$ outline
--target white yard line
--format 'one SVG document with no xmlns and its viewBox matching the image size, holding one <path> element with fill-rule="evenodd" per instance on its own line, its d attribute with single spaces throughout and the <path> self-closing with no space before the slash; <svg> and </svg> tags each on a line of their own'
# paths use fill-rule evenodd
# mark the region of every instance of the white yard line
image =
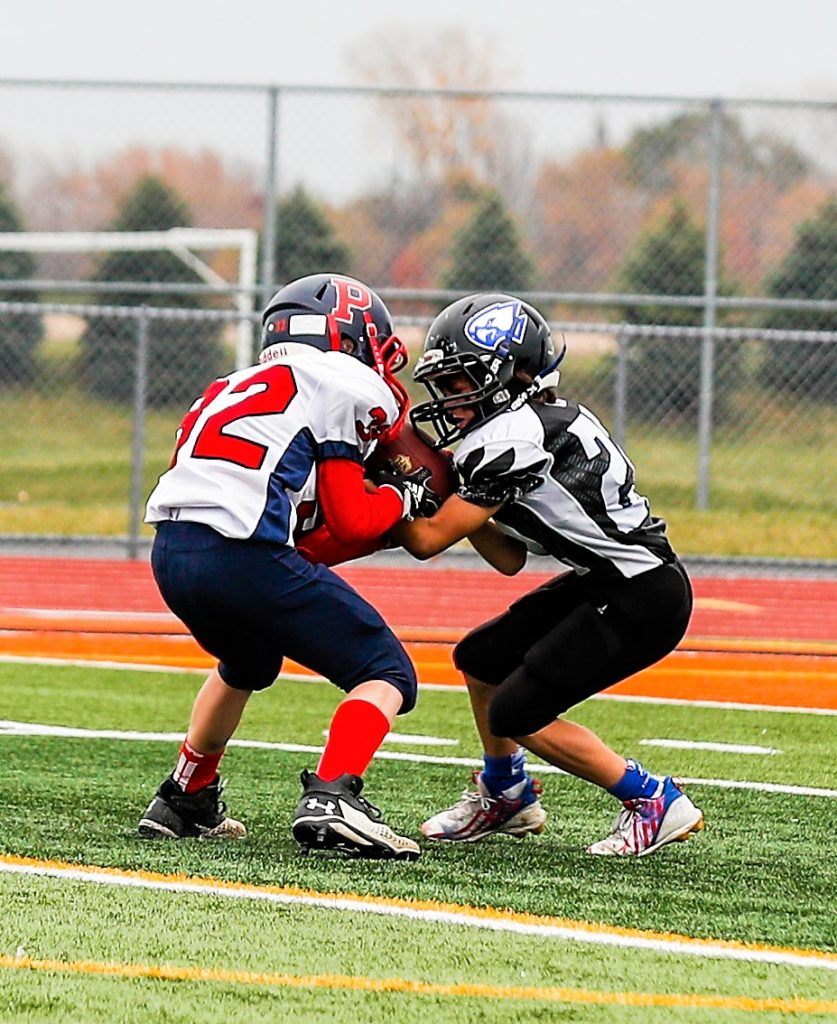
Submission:
<svg viewBox="0 0 837 1024">
<path fill-rule="evenodd" d="M 706 708 L 711 709 L 787 713 L 822 716 L 837 716 L 837 710 L 802 706 L 785 706 L 725 701 L 693 700 L 647 696 L 602 693 L 591 696 L 589 700 L 596 700 Z M 209 667 L 182 667 L 153 664 L 144 664 L 83 659 L 70 659 L 14 655 L 0 655 L 0 663 L 19 664 L 35 664 L 159 673 L 208 675 Z M 420 683 L 420 689 L 447 692 L 461 693 L 465 687 L 434 683 Z M 283 673 L 280 678 L 318 683 L 329 682 L 322 677 L 300 673 Z"/>
<path fill-rule="evenodd" d="M 219 882 L 211 879 L 179 879 L 142 873 L 32 861 L 0 856 L 0 873 L 56 878 L 91 884 L 204 895 L 285 905 L 296 905 L 404 918 L 412 920 L 601 945 L 648 950 L 660 953 L 776 964 L 797 967 L 837 970 L 837 956 L 816 950 L 778 948 L 732 941 L 699 939 L 683 935 L 666 935 L 576 921 L 550 919 L 492 909 L 487 911 L 465 906 L 440 905 L 439 909 L 409 906 L 408 901 L 375 897 L 321 893 L 303 894 L 271 887 Z"/>
<path fill-rule="evenodd" d="M 746 703 L 742 702 L 683 699 L 636 695 L 630 695 L 601 693 L 594 695 L 589 699 L 621 702 L 708 708 L 710 709 L 788 713 L 823 716 L 837 716 L 837 709 Z"/>
<path fill-rule="evenodd" d="M 730 753 L 760 755 L 779 755 L 784 752 L 780 749 L 756 745 L 723 743 L 719 742 L 699 741 L 694 741 L 682 739 L 644 738 L 639 741 L 640 745 L 653 747 L 690 750 L 703 750 L 724 753 Z"/>
<path fill-rule="evenodd" d="M 455 739 L 417 734 L 412 734 L 388 732 L 384 740 L 385 743 L 412 745 L 437 746 L 455 746 L 459 745 L 459 740 Z"/>
<path fill-rule="evenodd" d="M 393 732 L 388 732 L 384 739 L 383 743 L 426 746 L 455 746 L 459 744 L 459 741 L 455 739 L 432 736 L 420 734 L 412 734 Z M 323 730 L 323 736 L 327 737 L 329 734 L 328 730 Z"/>
<path fill-rule="evenodd" d="M 162 611 L 130 611 L 62 608 L 58 609 L 4 606 L 0 608 L 0 613 L 27 616 L 37 619 L 51 619 L 76 620 L 80 619 L 95 620 L 110 620 L 116 622 L 126 620 L 138 620 L 151 623 L 179 624 L 179 620 L 170 612 Z"/>
<path fill-rule="evenodd" d="M 173 744 L 182 742 L 183 733 L 164 733 L 101 729 L 85 729 L 8 720 L 0 720 L 0 740 L 30 736 L 93 740 L 98 739 L 125 741 L 167 742 Z M 837 790 L 796 785 L 756 782 L 740 780 L 693 778 L 683 777 L 684 784 L 711 786 L 717 788 L 751 790 L 759 792 L 830 798 L 837 798 Z M 378 750 L 374 759 L 453 766 L 467 768 L 483 767 L 483 759 Z M 238 739 L 232 739 L 228 746 L 233 747 L 274 750 L 286 752 L 320 754 L 323 750 L 322 746 L 291 743 Z M 545 764 L 538 764 L 533 769 L 539 774 L 566 774 L 561 769 Z"/>
<path fill-rule="evenodd" d="M 150 672 L 154 673 L 191 674 L 207 675 L 210 667 L 182 667 L 165 665 L 86 659 L 73 659 L 18 655 L 0 655 L 0 663 L 17 664 L 36 664 L 50 666 L 69 667 Z"/>
</svg>

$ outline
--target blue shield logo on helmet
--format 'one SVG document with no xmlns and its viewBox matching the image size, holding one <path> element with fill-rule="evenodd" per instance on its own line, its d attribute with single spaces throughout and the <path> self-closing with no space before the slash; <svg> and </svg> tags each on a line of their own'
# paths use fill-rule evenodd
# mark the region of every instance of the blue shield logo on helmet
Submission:
<svg viewBox="0 0 837 1024">
<path fill-rule="evenodd" d="M 511 300 L 506 302 L 492 304 L 470 317 L 464 328 L 465 335 L 473 344 L 490 351 L 498 351 L 503 355 L 507 353 L 513 343 L 522 344 L 527 324 L 527 317 L 521 310 L 521 302 Z"/>
</svg>

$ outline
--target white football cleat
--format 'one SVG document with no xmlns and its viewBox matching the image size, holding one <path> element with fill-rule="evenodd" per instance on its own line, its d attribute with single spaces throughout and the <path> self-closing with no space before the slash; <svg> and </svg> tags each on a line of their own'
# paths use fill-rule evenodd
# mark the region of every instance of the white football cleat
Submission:
<svg viewBox="0 0 837 1024">
<path fill-rule="evenodd" d="M 465 790 L 457 803 L 433 816 L 422 824 L 421 831 L 428 838 L 435 840 L 474 842 L 492 834 L 504 834 L 519 836 L 542 833 L 547 816 L 538 799 L 542 789 L 539 780 L 530 778 L 506 790 L 498 796 L 492 796 L 482 780 L 480 772 L 474 771 L 472 779 L 477 791 Z"/>
<path fill-rule="evenodd" d="M 685 841 L 705 827 L 703 814 L 682 791 L 682 782 L 667 776 L 663 781 L 663 788 L 658 796 L 625 801 L 622 810 L 617 816 L 611 834 L 587 848 L 587 852 L 594 855 L 613 856 L 645 856 L 674 841 Z"/>
</svg>

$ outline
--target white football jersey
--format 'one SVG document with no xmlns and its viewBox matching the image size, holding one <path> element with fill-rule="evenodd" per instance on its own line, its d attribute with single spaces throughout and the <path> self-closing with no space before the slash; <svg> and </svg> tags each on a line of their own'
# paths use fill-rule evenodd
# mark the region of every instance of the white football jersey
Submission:
<svg viewBox="0 0 837 1024">
<path fill-rule="evenodd" d="M 316 516 L 317 464 L 330 458 L 346 458 L 361 463 L 372 451 L 382 430 L 394 423 L 399 412 L 393 395 L 381 376 L 357 359 L 341 352 L 323 352 L 304 344 L 273 345 L 268 361 L 216 380 L 190 409 L 179 428 L 172 464 L 159 480 L 148 501 L 145 522 L 181 520 L 206 524 L 227 538 L 263 540 L 292 546 L 297 521 L 312 526 Z"/>
<path fill-rule="evenodd" d="M 633 464 L 589 409 L 561 398 L 556 404 L 527 404 L 482 423 L 464 437 L 455 454 L 455 463 L 461 483 L 457 493 L 465 500 L 487 507 L 504 503 L 494 518 L 502 530 L 524 542 L 531 551 L 552 556 L 576 568 L 603 577 L 633 577 L 674 559 L 663 520 L 651 516 L 648 500 L 635 490 Z"/>
</svg>

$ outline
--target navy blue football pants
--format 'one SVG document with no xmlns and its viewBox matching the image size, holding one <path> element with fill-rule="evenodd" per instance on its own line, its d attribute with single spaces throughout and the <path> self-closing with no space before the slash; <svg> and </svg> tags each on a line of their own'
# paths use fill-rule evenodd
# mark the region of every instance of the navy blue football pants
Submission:
<svg viewBox="0 0 837 1024">
<path fill-rule="evenodd" d="M 204 524 L 180 521 L 159 523 L 152 550 L 151 567 L 163 598 L 173 613 L 185 624 L 200 645 L 219 660 L 219 671 L 226 684 L 242 690 L 261 690 L 273 684 L 286 656 L 325 677 L 347 692 L 367 680 L 387 680 L 403 694 L 401 714 L 414 708 L 417 687 L 414 669 L 402 645 L 377 611 L 338 575 L 325 566 L 310 564 L 291 547 L 226 538 Z"/>
</svg>

